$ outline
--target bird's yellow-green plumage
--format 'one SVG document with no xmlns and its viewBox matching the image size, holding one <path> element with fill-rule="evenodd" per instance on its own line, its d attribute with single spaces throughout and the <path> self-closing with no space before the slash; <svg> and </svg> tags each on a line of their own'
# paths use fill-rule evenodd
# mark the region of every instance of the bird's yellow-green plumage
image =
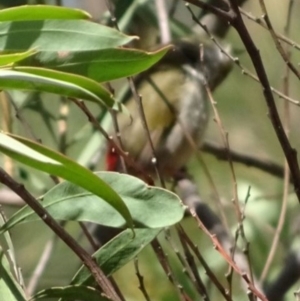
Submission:
<svg viewBox="0 0 300 301">
<path fill-rule="evenodd" d="M 199 46 L 186 42 L 182 42 L 175 47 L 177 52 L 171 52 L 168 57 L 152 70 L 138 85 L 138 92 L 141 96 L 147 124 L 155 150 L 157 159 L 162 173 L 168 176 L 172 175 L 182 167 L 195 149 L 189 142 L 188 135 L 198 147 L 201 143 L 208 119 L 208 100 L 203 81 L 207 81 L 209 88 L 214 89 L 225 77 L 232 65 L 228 58 L 214 45 L 207 45 L 204 49 L 203 62 L 200 63 L 200 53 Z M 153 157 L 148 138 L 142 123 L 139 111 L 135 100 L 131 96 L 126 105 L 130 115 L 120 114 L 118 120 L 123 147 L 148 173 L 154 170 L 151 161 Z M 177 60 L 176 54 L 180 55 Z"/>
<path fill-rule="evenodd" d="M 138 91 L 142 98 L 143 107 L 146 117 L 147 125 L 150 131 L 153 143 L 156 144 L 165 130 L 175 122 L 176 116 L 171 112 L 170 107 L 149 82 L 145 82 L 139 87 Z M 142 122 L 137 109 L 137 105 L 134 99 L 130 99 L 127 104 L 127 108 L 130 113 L 130 116 L 119 116 L 118 120 L 122 135 L 123 144 L 129 149 L 131 154 L 135 157 L 139 155 L 147 143 L 148 141 Z M 151 77 L 157 87 L 161 91 L 168 91 L 167 100 L 175 107 L 178 105 L 180 90 L 184 80 L 184 74 L 182 74 L 181 70 L 174 68 L 169 68 L 158 73 Z M 172 72 L 172 77 L 168 76 L 170 71 Z"/>
</svg>

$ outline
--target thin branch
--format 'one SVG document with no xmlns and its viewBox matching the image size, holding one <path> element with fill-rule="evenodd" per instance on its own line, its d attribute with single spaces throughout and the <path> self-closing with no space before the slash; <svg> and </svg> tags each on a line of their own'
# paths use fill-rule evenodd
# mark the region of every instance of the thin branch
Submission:
<svg viewBox="0 0 300 301">
<path fill-rule="evenodd" d="M 299 203 L 300 201 L 300 173 L 296 150 L 292 148 L 288 139 L 284 131 L 284 129 L 277 110 L 275 102 L 269 82 L 261 57 L 259 51 L 256 47 L 243 21 L 240 13 L 239 8 L 235 0 L 229 0 L 235 17 L 231 21 L 232 26 L 235 28 L 244 44 L 253 64 L 259 79 L 263 88 L 263 91 L 268 108 L 269 112 L 269 116 L 275 132 L 280 143 L 283 151 L 287 160 L 291 173 L 293 181 L 295 192 L 297 196 Z"/>
<path fill-rule="evenodd" d="M 223 296 L 225 300 L 230 301 L 232 301 L 232 299 L 229 295 L 227 291 L 224 287 L 218 280 L 215 275 L 212 271 L 209 266 L 206 262 L 196 246 L 193 243 L 183 229 L 179 227 L 179 233 L 181 240 L 184 240 L 194 253 L 197 258 L 204 268 L 205 271 L 210 280 L 211 280 L 219 291 Z"/>
<path fill-rule="evenodd" d="M 167 106 L 171 113 L 179 124 L 185 137 L 185 138 L 194 151 L 197 159 L 207 178 L 210 185 L 215 198 L 214 199 L 216 202 L 216 206 L 222 219 L 222 221 L 227 230 L 229 229 L 225 214 L 223 208 L 221 204 L 221 198 L 218 191 L 210 172 L 201 154 L 198 150 L 198 146 L 189 132 L 184 125 L 182 121 L 179 117 L 179 115 L 174 105 L 170 102 L 166 96 L 157 86 L 154 81 L 152 81 L 150 77 L 147 79 L 149 83 L 164 102 Z"/>
<path fill-rule="evenodd" d="M 243 75 L 246 75 L 257 82 L 260 83 L 260 81 L 258 77 L 244 66 L 240 62 L 239 58 L 232 56 L 216 39 L 211 33 L 208 29 L 208 27 L 196 18 L 196 17 L 191 9 L 190 9 L 188 5 L 187 8 L 191 14 L 192 18 L 205 32 L 208 35 L 209 39 L 213 41 L 213 42 L 221 51 L 223 53 L 229 58 L 230 58 L 233 63 L 240 68 Z M 300 106 L 300 101 L 299 101 L 288 96 L 271 86 L 270 86 L 273 93 L 277 95 L 278 97 L 288 101 L 298 106 Z"/>
<path fill-rule="evenodd" d="M 159 167 L 159 163 L 156 156 L 155 150 L 147 123 L 142 103 L 142 97 L 138 94 L 134 81 L 132 77 L 128 77 L 128 80 L 130 88 L 132 92 L 133 97 L 136 103 L 141 120 L 142 125 L 145 131 L 145 133 L 149 142 L 150 148 L 152 152 L 152 158 L 151 162 L 153 165 L 157 176 L 163 188 L 165 185 L 164 180 L 160 172 Z M 106 0 L 106 4 L 111 16 L 112 21 L 116 29 L 119 30 L 118 24 L 115 16 L 113 6 L 111 1 L 110 0 Z M 149 184 L 150 184 L 154 183 L 150 176 L 150 179 Z M 146 175 L 146 179 L 149 179 L 149 175 Z M 144 170 L 141 174 L 145 174 Z M 121 153 L 120 147 L 119 149 L 120 153 Z M 117 146 L 116 144 L 113 146 Z"/>
<path fill-rule="evenodd" d="M 273 26 L 271 22 L 265 5 L 264 0 L 259 0 L 260 5 L 264 15 L 263 16 L 269 31 L 274 42 L 278 51 L 282 58 L 289 68 L 295 75 L 299 80 L 300 78 L 300 73 L 297 69 L 291 62 L 289 58 L 289 56 L 284 49 L 279 41 L 275 32 L 273 28 Z"/>
<path fill-rule="evenodd" d="M 234 245 L 231 235 L 226 229 L 218 217 L 201 199 L 198 194 L 196 185 L 187 179 L 179 181 L 177 185 L 178 187 L 178 194 L 189 209 L 191 214 L 196 220 L 199 226 L 211 239 L 218 251 L 232 268 L 246 281 L 248 288 L 262 300 L 266 300 L 262 294 L 262 290 L 259 283 L 255 279 L 253 281 L 246 275 L 252 275 L 248 265 L 248 261 L 244 254 L 237 248 L 232 259 L 230 255 L 230 251 Z"/>
<path fill-rule="evenodd" d="M 99 248 L 99 246 L 95 241 L 92 235 L 89 231 L 87 226 L 86 226 L 84 222 L 79 222 L 79 225 L 84 235 L 87 239 L 94 251 L 98 250 Z"/>
<path fill-rule="evenodd" d="M 230 154 L 232 161 L 243 164 L 247 166 L 256 168 L 268 173 L 279 178 L 283 178 L 284 174 L 284 170 L 283 166 L 271 161 L 264 159 L 262 159 L 234 151 L 231 148 Z M 217 144 L 209 142 L 205 142 L 202 147 L 202 151 L 215 156 L 218 160 L 228 161 L 227 154 L 227 150 L 223 147 L 217 145 Z"/>
<path fill-rule="evenodd" d="M 17 182 L 12 178 L 0 167 L 0 182 L 7 186 L 21 197 L 35 212 L 42 220 L 46 224 L 51 228 L 54 233 L 69 246 L 72 251 L 76 254 L 87 268 L 88 268 L 95 279 L 96 282 L 106 295 L 113 300 L 120 301 L 119 295 L 117 295 L 108 279 L 103 272 L 98 266 L 92 257 L 72 238 L 57 222 L 41 205 L 25 188 L 23 185 Z"/>
<path fill-rule="evenodd" d="M 232 21 L 232 17 L 230 13 L 226 11 L 211 4 L 204 2 L 200 0 L 182 0 L 184 1 L 194 5 L 210 12 L 218 16 L 228 22 Z"/>
<path fill-rule="evenodd" d="M 112 118 L 112 123 L 118 145 L 121 149 L 125 149 L 124 148 L 121 135 L 119 126 L 117 118 L 117 112 L 113 109 L 109 109 L 110 114 Z M 126 163 L 123 156 L 118 156 L 119 159 L 120 157 L 121 168 L 122 166 L 122 172 L 127 173 L 128 173 L 128 169 L 126 165 Z M 113 148 L 112 148 L 108 151 L 113 151 Z M 120 105 L 119 102 L 118 105 Z"/>
<path fill-rule="evenodd" d="M 184 230 L 180 227 L 178 225 L 177 229 L 177 233 L 179 237 L 182 247 L 184 251 L 185 259 L 178 250 L 174 243 L 173 243 L 169 237 L 169 243 L 170 241 L 172 247 L 176 254 L 183 267 L 184 271 L 186 271 L 187 276 L 190 278 L 195 287 L 195 288 L 203 299 L 209 301 L 210 299 L 209 295 L 200 275 L 194 258 L 190 251 L 186 242 L 183 238 L 182 233 Z"/>
<path fill-rule="evenodd" d="M 164 44 L 170 43 L 171 39 L 171 34 L 169 24 L 169 18 L 166 4 L 165 0 L 155 0 L 156 9 L 158 21 L 158 23 L 160 31 L 160 35 L 161 43 Z"/>
<path fill-rule="evenodd" d="M 37 138 L 37 137 L 34 132 L 31 126 L 26 120 L 23 116 L 23 115 L 20 110 L 17 106 L 12 98 L 8 97 L 9 100 L 15 111 L 15 115 L 16 117 L 20 122 L 23 128 L 27 133 L 27 135 L 35 141 L 40 143 L 41 141 L 41 139 Z"/>
<path fill-rule="evenodd" d="M 241 8 L 240 9 L 241 14 L 248 18 L 250 20 L 251 20 L 256 23 L 262 27 L 266 29 L 268 29 L 268 28 L 264 21 L 262 21 L 261 17 L 255 17 Z M 294 48 L 298 50 L 300 50 L 300 45 L 294 41 L 283 35 L 279 33 L 275 32 L 277 38 L 282 41 L 286 43 Z"/>
<path fill-rule="evenodd" d="M 149 128 L 146 119 L 146 117 L 142 102 L 142 97 L 138 93 L 134 82 L 132 78 L 128 78 L 131 90 L 138 109 L 140 119 L 149 143 L 151 152 L 152 152 L 152 157 L 151 162 L 153 166 L 157 176 L 160 182 L 162 187 L 165 187 L 165 185 L 163 177 L 160 171 L 159 165 L 160 163 L 157 159 L 156 152 L 151 136 Z"/>
<path fill-rule="evenodd" d="M 146 301 L 151 301 L 151 300 L 145 286 L 144 281 L 144 277 L 145 276 L 141 275 L 139 268 L 138 259 L 139 258 L 135 257 L 134 262 L 135 269 L 137 278 L 138 278 L 139 284 L 139 288 L 141 291 Z"/>
<path fill-rule="evenodd" d="M 132 159 L 128 154 L 129 153 L 124 152 L 121 148 L 107 133 L 101 126 L 97 120 L 91 112 L 86 106 L 85 103 L 74 98 L 70 98 L 80 109 L 87 117 L 88 119 L 95 129 L 99 131 L 104 137 L 112 146 L 114 150 L 118 155 L 123 157 L 127 165 L 133 168 L 137 173 L 141 174 L 148 184 L 152 184 L 154 183 L 152 178 L 139 166 L 137 162 Z"/>
<path fill-rule="evenodd" d="M 172 270 L 169 262 L 167 257 L 158 240 L 154 239 L 151 244 L 156 256 L 169 280 L 177 292 L 181 301 L 192 301 L 184 290 L 183 286 L 179 284 Z"/>
<path fill-rule="evenodd" d="M 199 20 L 209 28 L 209 31 L 213 33 L 213 35 L 217 36 L 218 38 L 223 39 L 228 32 L 230 28 L 230 23 L 228 22 L 224 19 L 218 17 L 214 14 L 210 12 L 207 10 L 202 10 L 199 16 L 197 16 L 197 20 Z M 222 9 L 224 11 L 228 11 L 229 9 L 228 1 L 226 0 L 206 0 L 206 3 L 216 8 Z M 239 4 L 239 5 L 243 5 L 247 0 L 238 0 Z"/>
<path fill-rule="evenodd" d="M 288 165 L 285 159 L 284 165 L 285 169 L 284 176 L 284 184 L 282 202 L 280 213 L 275 232 L 268 256 L 263 269 L 260 280 L 264 281 L 271 266 L 276 252 L 286 217 L 289 190 L 290 174 Z M 290 129 L 290 108 L 289 103 L 285 102 L 284 105 L 284 117 L 283 121 L 285 128 L 285 132 L 288 138 L 289 137 Z M 286 66 L 285 75 L 283 79 L 283 88 L 287 96 L 289 93 L 289 85 L 290 71 L 293 71 L 288 64 Z M 292 6 L 292 2 L 290 0 L 285 29 L 285 35 L 288 36 L 290 27 Z M 291 52 L 287 49 L 285 54 L 288 61 L 291 56 Z M 264 13 L 266 13 L 265 3 L 262 3 Z M 275 34 L 271 31 L 272 37 Z"/>
<path fill-rule="evenodd" d="M 20 207 L 25 205 L 24 201 L 16 194 L 12 191 L 6 188 L 1 188 L 0 191 L 0 204 Z"/>
<path fill-rule="evenodd" d="M 31 277 L 28 283 L 27 288 L 27 292 L 29 296 L 32 296 L 35 291 L 42 274 L 43 274 L 48 264 L 54 248 L 55 244 L 57 240 L 57 236 L 53 234 L 53 237 L 47 241 L 45 246 L 42 252 L 42 254 L 34 270 L 31 275 Z"/>
<path fill-rule="evenodd" d="M 218 126 L 222 141 L 226 150 L 227 157 L 232 177 L 233 185 L 233 198 L 234 208 L 235 208 L 238 221 L 241 222 L 241 211 L 239 205 L 238 195 L 237 190 L 237 182 L 235 173 L 232 161 L 230 155 L 230 149 L 228 137 L 228 133 L 225 130 L 220 117 L 216 104 L 217 104 L 214 100 L 211 91 L 208 86 L 205 82 L 204 85 L 214 113 L 215 120 Z"/>
<path fill-rule="evenodd" d="M 248 263 L 251 281 L 254 282 L 254 280 L 253 267 L 251 263 L 250 252 L 250 244 L 246 237 L 246 233 L 245 231 L 243 222 L 241 223 L 239 224 L 238 229 L 239 233 L 241 233 L 241 237 L 244 243 L 245 247 L 243 248 L 243 252 L 247 259 Z M 246 218 L 245 211 L 246 213 L 246 206 L 250 197 L 250 193 L 251 187 L 249 186 L 245 200 L 245 205 L 243 209 L 242 216 L 242 221 L 244 221 Z M 258 282 L 262 283 L 262 281 L 260 281 Z"/>
</svg>

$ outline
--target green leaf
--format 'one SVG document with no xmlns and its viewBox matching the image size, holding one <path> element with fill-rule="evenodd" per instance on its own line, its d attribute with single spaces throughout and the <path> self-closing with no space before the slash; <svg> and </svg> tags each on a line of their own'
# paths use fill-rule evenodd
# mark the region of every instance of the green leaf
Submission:
<svg viewBox="0 0 300 301">
<path fill-rule="evenodd" d="M 91 19 L 91 15 L 82 10 L 48 5 L 26 5 L 22 6 L 16 7 L 0 10 L 0 22 L 11 21 L 37 20 L 50 19 Z"/>
<path fill-rule="evenodd" d="M 0 248 L 0 292 L 1 300 L 10 301 L 25 301 L 27 300 L 25 296 L 25 294 L 20 285 L 13 276 L 10 270 L 10 266 L 8 261 L 1 247 Z"/>
<path fill-rule="evenodd" d="M 126 44 L 136 37 L 127 36 L 114 29 L 95 23 L 83 20 L 34 20 L 32 21 L 0 22 L 0 51 L 25 51 L 32 48 L 35 48 L 39 51 L 83 51 L 98 50 L 108 48 L 112 48 Z"/>
<path fill-rule="evenodd" d="M 19 284 L 24 282 L 20 271 L 16 261 L 14 248 L 12 240 L 9 232 L 7 232 L 2 235 L 0 235 L 0 249 L 4 250 L 7 262 L 9 262 L 10 272 L 10 273 Z M 6 218 L 4 217 L 2 212 L 0 210 L 0 228 L 5 222 Z"/>
<path fill-rule="evenodd" d="M 15 160 L 39 170 L 58 176 L 80 186 L 101 198 L 121 214 L 126 221 L 128 226 L 132 227 L 132 220 L 128 209 L 120 197 L 112 188 L 86 168 L 81 166 L 67 157 L 42 145 L 18 136 L 0 133 L 0 151 Z M 3 231 L 9 228 L 7 222 L 1 229 Z M 101 200 L 97 200 L 101 203 Z"/>
<path fill-rule="evenodd" d="M 143 181 L 135 177 L 123 174 L 108 172 L 98 172 L 97 174 L 100 178 L 117 192 L 128 208 L 133 220 L 135 227 L 142 228 L 140 227 L 158 228 L 167 227 L 178 222 L 183 218 L 184 212 L 184 208 L 177 195 L 167 190 L 160 188 L 146 185 Z M 95 195 L 71 183 L 65 182 L 56 186 L 44 195 L 41 203 L 46 210 L 55 218 L 59 220 L 67 220 L 84 221 L 96 223 L 112 227 L 122 227 L 126 224 L 124 218 L 106 203 L 102 201 Z M 34 213 L 30 207 L 25 206 L 13 215 L 7 222 L 5 226 L 6 229 L 13 227 L 17 224 L 37 220 L 40 218 Z"/>
<path fill-rule="evenodd" d="M 46 54 L 42 54 L 37 58 L 40 64 L 47 67 L 67 72 L 83 75 L 100 82 L 109 81 L 115 79 L 134 75 L 146 70 L 161 59 L 172 46 L 168 46 L 154 52 L 147 52 L 131 49 L 107 49 L 96 51 L 79 52 L 75 53 L 69 53 L 64 56 L 60 56 L 56 53 L 52 53 L 51 55 Z"/>
<path fill-rule="evenodd" d="M 12 54 L 1 54 L 0 57 L 0 66 L 4 66 L 6 65 L 15 63 L 25 59 L 29 57 L 34 55 L 37 52 L 33 49 L 30 50 L 25 52 Z"/>
<path fill-rule="evenodd" d="M 28 68 L 25 67 L 12 70 L 8 69 L 0 69 L 0 89 L 14 89 L 32 91 L 47 92 L 71 97 L 80 98 L 95 102 L 102 105 L 103 105 L 104 101 L 106 105 L 110 106 L 114 105 L 114 101 L 107 90 L 106 90 L 93 80 L 76 75 L 40 68 Z"/>
<path fill-rule="evenodd" d="M 133 238 L 129 230 L 125 230 L 111 240 L 96 252 L 93 256 L 98 264 L 106 275 L 109 276 L 115 272 L 129 262 L 142 251 L 142 249 L 150 243 L 159 233 L 162 229 L 135 229 L 135 237 Z M 71 283 L 73 284 L 86 285 L 93 285 L 94 280 L 87 268 L 83 265 L 76 274 L 73 279 Z"/>
<path fill-rule="evenodd" d="M 86 286 L 70 285 L 71 286 L 59 287 L 54 287 L 40 291 L 31 298 L 30 300 L 38 300 L 52 298 L 65 298 L 68 300 L 94 301 L 108 301 L 111 299 L 106 298 L 96 289 L 95 288 Z"/>
</svg>

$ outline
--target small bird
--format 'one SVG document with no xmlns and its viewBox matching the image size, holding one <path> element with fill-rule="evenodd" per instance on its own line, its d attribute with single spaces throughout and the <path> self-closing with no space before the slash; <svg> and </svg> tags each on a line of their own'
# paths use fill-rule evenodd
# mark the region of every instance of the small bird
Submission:
<svg viewBox="0 0 300 301">
<path fill-rule="evenodd" d="M 196 146 L 200 147 L 209 117 L 209 102 L 205 83 L 212 91 L 224 80 L 234 64 L 213 42 L 204 43 L 201 51 L 198 43 L 182 40 L 174 43 L 174 47 L 168 52 L 162 60 L 144 74 L 136 79 L 137 92 L 141 95 L 147 126 L 149 130 L 160 172 L 165 178 L 174 177 L 179 170 L 183 167 L 194 152 L 194 148 L 189 141 L 189 137 L 193 140 Z M 131 115 L 119 113 L 117 119 L 123 148 L 147 174 L 154 174 L 153 153 L 147 135 L 143 126 L 141 117 L 135 100 L 132 95 L 128 95 L 125 106 Z M 108 171 L 120 171 L 120 160 L 113 147 L 109 145 L 106 159 Z M 136 173 L 129 165 L 129 171 L 132 175 Z"/>
</svg>

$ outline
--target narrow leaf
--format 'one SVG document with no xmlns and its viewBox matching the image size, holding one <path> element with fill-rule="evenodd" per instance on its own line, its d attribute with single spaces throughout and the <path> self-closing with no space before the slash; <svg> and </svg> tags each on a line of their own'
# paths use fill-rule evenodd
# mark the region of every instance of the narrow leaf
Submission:
<svg viewBox="0 0 300 301">
<path fill-rule="evenodd" d="M 89 51 L 85 52 L 69 53 L 64 56 L 60 56 L 55 52 L 51 56 L 42 54 L 37 58 L 40 64 L 47 67 L 67 72 L 83 75 L 100 82 L 109 81 L 115 79 L 134 75 L 146 70 L 159 61 L 172 46 L 168 46 L 154 52 L 147 52 L 131 49 L 105 49 L 97 51 Z"/>
<path fill-rule="evenodd" d="M 129 229 L 122 232 L 111 240 L 95 253 L 93 256 L 98 264 L 106 275 L 109 276 L 115 272 L 129 262 L 142 251 L 142 249 L 150 243 L 159 233 L 162 229 L 136 229 L 134 239 Z M 71 283 L 81 285 L 93 285 L 93 278 L 90 273 L 86 267 L 82 266 L 76 274 L 73 279 Z"/>
<path fill-rule="evenodd" d="M 16 281 L 20 284 L 20 283 L 24 283 L 23 279 L 18 267 L 16 260 L 14 248 L 10 233 L 8 232 L 7 232 L 2 235 L 0 235 L 0 248 L 5 251 L 5 254 L 7 262 L 9 262 L 10 270 L 10 272 Z M 4 225 L 6 219 L 1 211 L 0 212 L 0 227 Z"/>
<path fill-rule="evenodd" d="M 98 172 L 97 174 L 100 178 L 117 192 L 126 205 L 131 215 L 135 227 L 140 228 L 144 227 L 155 228 L 167 227 L 177 223 L 183 218 L 184 212 L 184 208 L 177 195 L 167 190 L 157 187 L 149 186 L 139 179 L 128 175 L 108 172 Z M 68 182 L 64 182 L 56 186 L 43 196 L 42 206 L 54 217 L 59 220 L 70 220 L 91 222 L 113 227 L 125 227 L 125 221 L 123 217 L 106 203 L 102 201 L 96 196 L 87 191 L 82 188 Z M 30 207 L 25 206 L 13 215 L 6 223 L 5 228 L 7 229 L 21 223 L 39 220 L 39 217 L 34 213 Z"/>
<path fill-rule="evenodd" d="M 40 68 L 27 68 L 19 69 L 15 70 L 5 69 L 0 69 L 0 89 L 14 89 L 32 91 L 47 92 L 71 97 L 80 98 L 95 102 L 102 105 L 104 103 L 110 107 L 114 102 L 108 91 L 92 80 L 78 75 L 74 75 Z"/>
<path fill-rule="evenodd" d="M 37 20 L 50 19 L 91 19 L 91 15 L 86 12 L 82 10 L 56 6 L 46 5 L 26 5 L 22 6 L 16 7 L 0 10 L 0 22 L 11 21 Z"/>
<path fill-rule="evenodd" d="M 22 289 L 19 284 L 13 276 L 10 270 L 9 262 L 8 262 L 6 257 L 0 245 L 0 292 L 1 300 L 10 301 L 26 301 L 25 293 Z"/>
<path fill-rule="evenodd" d="M 1 54 L 0 57 L 0 66 L 2 66 L 15 63 L 25 59 L 35 54 L 37 52 L 33 49 L 30 50 L 25 52 L 20 53 L 8 54 Z"/>
<path fill-rule="evenodd" d="M 114 29 L 95 23 L 83 20 L 35 20 L 31 21 L 0 22 L 0 51 L 25 51 L 32 48 L 37 48 L 38 51 L 81 51 L 98 50 L 108 48 L 113 48 L 127 43 L 136 38 L 135 37 L 127 36 Z"/>
<path fill-rule="evenodd" d="M 41 291 L 34 295 L 30 300 L 39 300 L 51 298 L 66 298 L 66 300 L 70 300 L 91 301 L 108 301 L 111 299 L 106 298 L 96 289 L 95 288 L 86 286 L 70 285 L 71 286 L 59 287 L 54 287 L 47 289 Z"/>
<path fill-rule="evenodd" d="M 132 220 L 128 209 L 118 194 L 107 184 L 87 169 L 81 166 L 67 157 L 42 145 L 18 136 L 0 133 L 0 151 L 15 160 L 39 170 L 58 176 L 84 188 L 85 189 L 98 196 L 110 205 L 121 214 L 126 221 L 128 226 L 132 226 Z M 2 228 L 3 231 L 8 230 L 7 223 Z M 98 203 L 102 203 L 100 199 Z"/>
<path fill-rule="evenodd" d="M 114 103 L 112 96 L 105 88 L 100 85 L 95 81 L 89 78 L 74 74 L 68 74 L 70 73 L 56 71 L 43 68 L 29 67 L 15 67 L 14 70 L 20 71 L 44 77 L 55 80 L 59 80 L 73 84 L 78 86 L 92 93 L 104 101 L 106 105 L 111 107 Z"/>
</svg>

